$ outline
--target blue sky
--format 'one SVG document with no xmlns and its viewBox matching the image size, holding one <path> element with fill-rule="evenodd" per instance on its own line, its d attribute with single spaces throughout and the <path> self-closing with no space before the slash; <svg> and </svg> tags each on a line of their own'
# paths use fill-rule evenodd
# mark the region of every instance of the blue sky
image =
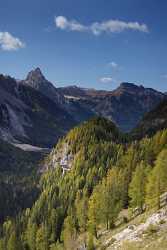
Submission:
<svg viewBox="0 0 167 250">
<path fill-rule="evenodd" d="M 8 74 L 20 79 L 25 78 L 27 72 L 36 67 L 40 67 L 48 79 L 53 82 L 56 86 L 75 85 L 100 89 L 114 89 L 123 81 L 127 81 L 158 89 L 162 91 L 167 91 L 167 17 L 166 13 L 167 7 L 167 0 L 59 0 L 1 0 L 0 7 L 0 69 L 1 73 Z"/>
</svg>

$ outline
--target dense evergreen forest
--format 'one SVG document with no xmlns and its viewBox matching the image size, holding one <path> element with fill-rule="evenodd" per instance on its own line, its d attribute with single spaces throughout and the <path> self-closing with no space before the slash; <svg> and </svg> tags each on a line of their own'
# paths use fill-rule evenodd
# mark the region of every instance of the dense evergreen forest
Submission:
<svg viewBox="0 0 167 250">
<path fill-rule="evenodd" d="M 41 160 L 45 157 L 45 154 L 40 152 L 27 152 L 20 149 L 0 139 L 0 222 L 3 222 L 6 217 L 11 216 L 11 217 L 15 216 L 23 210 L 33 204 L 37 198 L 40 192 L 37 184 L 39 179 L 38 171 Z"/>
<path fill-rule="evenodd" d="M 97 117 L 88 121 L 73 129 L 63 138 L 59 142 L 51 154 L 53 158 L 54 152 L 58 151 L 66 142 L 69 146 L 68 153 L 73 155 L 73 160 L 71 169 L 63 174 L 62 167 L 57 165 L 51 167 L 41 175 L 40 180 L 36 179 L 36 187 L 38 187 L 39 193 L 32 207 L 30 205 L 16 216 L 7 217 L 1 222 L 0 231 L 0 250 L 59 250 L 64 249 L 69 250 L 78 248 L 78 244 L 86 245 L 88 250 L 94 250 L 94 239 L 98 238 L 98 232 L 100 228 L 111 229 L 115 227 L 119 220 L 126 222 L 126 217 L 120 218 L 120 211 L 125 208 L 133 209 L 138 208 L 141 213 L 146 209 L 154 207 L 158 209 L 160 206 L 160 195 L 167 190 L 167 128 L 154 133 L 150 138 L 146 136 L 139 140 L 132 139 L 130 135 L 123 135 L 112 122 L 105 119 Z M 49 155 L 45 161 L 46 165 L 51 160 Z M 79 235 L 84 235 L 81 239 Z"/>
</svg>

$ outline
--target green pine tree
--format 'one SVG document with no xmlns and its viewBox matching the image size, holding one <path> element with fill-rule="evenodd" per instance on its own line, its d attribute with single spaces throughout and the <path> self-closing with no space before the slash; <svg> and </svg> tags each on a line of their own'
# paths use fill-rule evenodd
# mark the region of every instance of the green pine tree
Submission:
<svg viewBox="0 0 167 250">
<path fill-rule="evenodd" d="M 160 154 L 159 154 L 154 167 L 150 175 L 149 176 L 148 183 L 146 189 L 146 201 L 150 208 L 151 207 L 156 207 L 159 209 L 161 204 L 160 203 L 160 195 L 167 191 L 167 150 L 165 149 L 163 150 L 162 150 Z"/>
<path fill-rule="evenodd" d="M 143 206 L 145 202 L 145 194 L 147 175 L 148 169 L 144 162 L 142 162 L 138 165 L 137 166 L 135 172 L 134 172 L 132 180 L 129 187 L 129 197 L 131 198 L 130 203 L 131 207 L 135 208 L 138 207 L 143 213 Z"/>
</svg>

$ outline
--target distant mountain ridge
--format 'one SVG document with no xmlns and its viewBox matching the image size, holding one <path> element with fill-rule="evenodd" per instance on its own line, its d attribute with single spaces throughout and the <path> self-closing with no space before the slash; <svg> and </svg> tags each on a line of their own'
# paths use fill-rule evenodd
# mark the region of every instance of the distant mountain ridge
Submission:
<svg viewBox="0 0 167 250">
<path fill-rule="evenodd" d="M 50 147 L 55 144 L 57 140 L 68 132 L 74 126 L 95 116 L 101 116 L 110 119 L 116 124 L 118 128 L 125 132 L 132 130 L 139 122 L 142 118 L 144 114 L 148 112 L 154 108 L 164 99 L 166 95 L 153 89 L 147 88 L 130 83 L 123 83 L 116 89 L 112 91 L 89 89 L 80 88 L 76 86 L 71 86 L 63 88 L 57 88 L 50 82 L 46 79 L 39 68 L 36 68 L 29 72 L 25 80 L 18 81 L 9 76 L 0 75 L 0 138 L 9 142 L 18 143 L 29 144 L 40 147 Z"/>
<path fill-rule="evenodd" d="M 144 88 L 142 85 L 138 86 L 132 83 L 125 83 L 127 82 L 119 84 L 121 85 L 118 88 L 112 91 L 108 91 L 89 89 L 77 88 L 75 85 L 75 88 L 70 86 L 71 87 L 60 88 L 60 92 L 67 98 L 74 97 L 74 102 L 79 103 L 88 109 L 93 111 L 96 114 L 107 118 L 115 122 L 118 127 L 123 131 L 127 132 L 131 130 L 136 127 L 139 122 L 142 118 L 144 114 L 148 112 L 158 105 L 165 97 L 165 94 L 150 88 Z"/>
<path fill-rule="evenodd" d="M 64 109 L 73 116 L 74 120 L 78 122 L 82 121 L 95 115 L 102 116 L 111 120 L 124 132 L 128 132 L 138 125 L 144 114 L 155 108 L 166 96 L 165 94 L 155 90 L 151 88 L 146 88 L 141 85 L 139 86 L 133 83 L 125 82 L 121 83 L 119 87 L 112 91 L 100 90 L 84 88 L 80 88 L 75 85 L 62 88 L 55 88 L 53 84 L 46 80 L 39 68 L 37 68 L 29 73 L 24 83 L 36 89 L 57 103 L 61 104 Z"/>
</svg>

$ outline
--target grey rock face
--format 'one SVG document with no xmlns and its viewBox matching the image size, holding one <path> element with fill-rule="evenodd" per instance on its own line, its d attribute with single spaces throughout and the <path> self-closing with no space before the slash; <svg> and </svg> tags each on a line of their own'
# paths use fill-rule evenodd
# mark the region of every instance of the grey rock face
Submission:
<svg viewBox="0 0 167 250">
<path fill-rule="evenodd" d="M 1 75 L 0 78 L 0 138 L 13 143 L 20 143 L 18 142 L 44 147 L 49 147 L 56 143 L 59 137 L 63 135 L 72 127 L 76 124 L 73 118 L 57 103 L 53 101 L 49 98 L 33 88 L 26 85 L 21 82 L 18 83 L 14 78 L 6 77 Z"/>
<path fill-rule="evenodd" d="M 37 90 L 51 99 L 55 102 L 63 105 L 65 103 L 65 99 L 63 95 L 62 96 L 53 85 L 53 84 L 46 79 L 42 73 L 40 69 L 41 68 L 36 68 L 36 69 L 29 72 L 26 79 L 23 82 L 24 84 L 29 86 Z"/>
</svg>

